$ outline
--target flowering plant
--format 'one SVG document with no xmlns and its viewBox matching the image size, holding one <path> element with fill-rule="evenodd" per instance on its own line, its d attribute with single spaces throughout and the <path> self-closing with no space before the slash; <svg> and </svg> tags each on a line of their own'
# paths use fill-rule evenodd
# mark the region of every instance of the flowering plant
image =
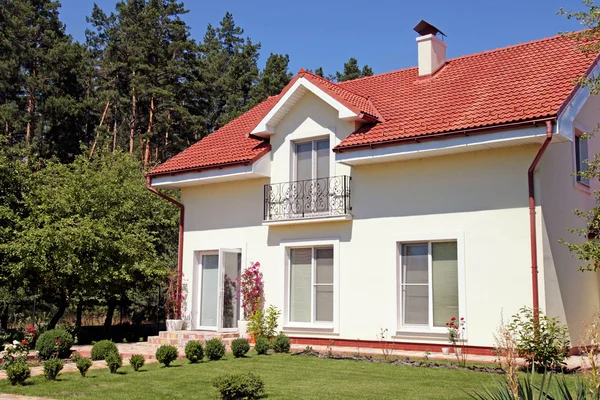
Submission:
<svg viewBox="0 0 600 400">
<path fill-rule="evenodd" d="M 457 361 L 464 366 L 466 365 L 466 358 L 467 356 L 465 350 L 465 331 L 466 321 L 464 317 L 462 317 L 457 321 L 457 317 L 452 317 L 450 321 L 446 323 L 448 331 L 448 337 L 449 341 L 454 347 L 455 356 L 457 357 Z"/>
<path fill-rule="evenodd" d="M 4 351 L 0 352 L 0 356 L 2 359 L 2 364 L 0 365 L 0 369 L 6 369 L 10 366 L 16 363 L 25 363 L 27 360 L 29 352 L 29 345 L 22 343 L 26 341 L 24 340 L 21 342 L 15 340 L 10 344 L 5 344 Z"/>
<path fill-rule="evenodd" d="M 183 294 L 183 290 L 179 293 L 178 286 L 178 275 L 176 270 L 168 275 L 167 280 L 167 286 L 165 294 L 165 307 L 166 317 L 169 319 L 181 319 L 181 311 L 179 307 L 179 304 L 184 302 L 185 298 Z"/>
<path fill-rule="evenodd" d="M 238 295 L 235 300 L 241 300 L 244 315 L 244 319 L 247 320 L 254 314 L 257 309 L 262 309 L 264 302 L 264 288 L 263 275 L 260 269 L 260 262 L 251 263 L 251 266 L 244 270 L 241 275 L 237 278 L 238 288 Z"/>
</svg>

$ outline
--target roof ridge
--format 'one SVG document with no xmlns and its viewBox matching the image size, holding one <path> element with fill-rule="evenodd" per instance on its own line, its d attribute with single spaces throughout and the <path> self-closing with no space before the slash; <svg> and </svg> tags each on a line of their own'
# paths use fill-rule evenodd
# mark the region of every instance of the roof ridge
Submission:
<svg viewBox="0 0 600 400">
<path fill-rule="evenodd" d="M 303 73 L 308 74 L 318 79 L 325 81 L 353 94 L 362 98 L 369 101 L 369 97 L 362 94 L 356 92 L 348 88 L 341 86 L 341 82 L 335 82 L 328 79 L 315 74 L 312 72 L 305 70 L 301 70 L 300 74 L 301 73 Z"/>
<path fill-rule="evenodd" d="M 585 31 L 583 30 L 558 34 L 553 36 L 520 43 L 474 53 L 459 56 L 446 60 L 446 63 L 472 57 L 490 54 L 515 48 L 525 46 L 536 44 L 542 42 L 564 38 L 565 38 L 570 34 Z M 362 77 L 338 83 L 339 85 L 343 85 L 363 80 L 366 80 L 384 76 L 393 74 L 406 72 L 418 68 L 418 66 L 413 66 L 375 74 L 370 76 Z"/>
</svg>

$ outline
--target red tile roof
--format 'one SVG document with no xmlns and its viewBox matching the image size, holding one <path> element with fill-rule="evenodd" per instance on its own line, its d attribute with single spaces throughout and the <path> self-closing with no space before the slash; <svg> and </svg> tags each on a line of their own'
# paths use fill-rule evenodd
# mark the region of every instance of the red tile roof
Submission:
<svg viewBox="0 0 600 400">
<path fill-rule="evenodd" d="M 560 108 L 576 87 L 575 80 L 587 72 L 596 59 L 576 50 L 576 42 L 558 36 L 550 38 L 452 59 L 431 77 L 419 78 L 416 67 L 386 73 L 336 84 L 302 69 L 279 96 L 272 97 L 151 171 L 151 175 L 169 173 L 226 164 L 252 162 L 270 151 L 269 142 L 247 136 L 298 78 L 304 77 L 354 111 L 371 115 L 381 122 L 364 125 L 340 143 L 336 150 L 419 137 L 556 116 Z"/>
</svg>

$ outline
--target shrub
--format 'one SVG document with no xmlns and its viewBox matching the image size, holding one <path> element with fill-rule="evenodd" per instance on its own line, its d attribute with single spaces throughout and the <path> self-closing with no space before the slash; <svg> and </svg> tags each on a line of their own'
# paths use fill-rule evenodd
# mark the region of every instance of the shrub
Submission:
<svg viewBox="0 0 600 400">
<path fill-rule="evenodd" d="M 122 357 L 117 353 L 111 353 L 106 356 L 105 360 L 108 366 L 111 373 L 113 374 L 117 373 L 117 371 L 122 365 Z"/>
<path fill-rule="evenodd" d="M 185 354 L 190 363 L 196 363 L 202 360 L 204 356 L 204 349 L 201 341 L 189 341 L 185 347 Z"/>
<path fill-rule="evenodd" d="M 92 348 L 91 355 L 92 360 L 105 360 L 108 355 L 112 353 L 117 353 L 118 355 L 118 350 L 116 346 L 112 341 L 108 340 L 103 340 L 94 344 Z"/>
<path fill-rule="evenodd" d="M 243 338 L 237 338 L 239 339 L 234 339 L 231 343 L 231 347 L 233 355 L 237 358 L 244 357 L 250 349 L 250 346 L 248 340 Z"/>
<path fill-rule="evenodd" d="M 73 336 L 64 329 L 54 329 L 42 333 L 37 340 L 36 345 L 36 349 L 38 352 L 38 356 L 43 360 L 47 360 L 54 356 L 61 358 L 64 358 L 69 356 L 71 346 L 73 345 Z"/>
<path fill-rule="evenodd" d="M 221 398 L 226 400 L 243 399 L 258 399 L 262 397 L 264 393 L 264 382 L 257 376 L 250 373 L 246 374 L 227 374 L 217 377 L 213 382 L 213 386 L 219 391 Z"/>
<path fill-rule="evenodd" d="M 221 359 L 225 353 L 225 346 L 220 338 L 214 338 L 207 341 L 205 347 L 206 357 L 207 355 L 208 359 L 213 361 Z"/>
<path fill-rule="evenodd" d="M 77 363 L 82 357 L 80 353 L 76 351 L 74 351 L 69 357 L 72 362 Z"/>
<path fill-rule="evenodd" d="M 130 364 L 136 372 L 145 364 L 145 360 L 143 356 L 141 355 L 134 355 L 129 359 Z"/>
<path fill-rule="evenodd" d="M 163 345 L 157 349 L 156 353 L 156 357 L 159 362 L 164 364 L 166 368 L 169 367 L 171 363 L 177 359 L 178 355 L 178 351 L 176 347 L 168 345 Z"/>
<path fill-rule="evenodd" d="M 290 340 L 288 336 L 284 333 L 280 332 L 275 338 L 273 342 L 273 348 L 276 353 L 288 353 L 290 350 Z"/>
<path fill-rule="evenodd" d="M 548 369 L 554 369 L 562 367 L 570 349 L 570 344 L 568 330 L 566 326 L 559 323 L 558 318 L 549 318 L 540 311 L 539 314 L 539 322 L 535 323 L 533 309 L 525 307 L 520 310 L 519 314 L 515 314 L 509 328 L 515 334 L 519 356 L 525 358 L 529 365 L 541 371 Z"/>
<path fill-rule="evenodd" d="M 262 355 L 267 354 L 267 353 L 270 348 L 270 344 L 269 340 L 265 337 L 258 337 L 255 344 L 254 348 L 257 353 L 257 354 Z"/>
<path fill-rule="evenodd" d="M 26 363 L 22 362 L 18 362 L 13 364 L 6 369 L 6 376 L 9 381 L 13 386 L 18 385 L 23 385 L 26 379 L 30 377 L 30 368 Z"/>
<path fill-rule="evenodd" d="M 80 373 L 82 377 L 85 377 L 87 372 L 92 365 L 92 361 L 88 358 L 84 358 L 80 357 L 76 362 L 76 366 Z"/>
<path fill-rule="evenodd" d="M 254 313 L 250 317 L 247 329 L 249 333 L 253 334 L 255 338 L 262 336 L 265 336 L 270 339 L 274 338 L 276 333 L 275 333 L 278 326 L 278 321 L 281 311 L 277 309 L 277 307 L 270 305 L 265 312 L 262 308 L 256 309 Z"/>
<path fill-rule="evenodd" d="M 44 362 L 43 371 L 44 369 L 44 376 L 49 380 L 55 380 L 59 373 L 64 367 L 62 360 L 57 358 L 52 358 Z"/>
</svg>

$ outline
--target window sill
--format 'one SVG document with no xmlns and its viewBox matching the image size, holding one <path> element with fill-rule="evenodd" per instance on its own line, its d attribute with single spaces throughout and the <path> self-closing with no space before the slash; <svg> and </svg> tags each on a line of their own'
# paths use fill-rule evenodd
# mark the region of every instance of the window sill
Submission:
<svg viewBox="0 0 600 400">
<path fill-rule="evenodd" d="M 344 214 L 342 215 L 337 215 L 315 216 L 300 218 L 294 218 L 278 220 L 273 220 L 263 221 L 262 225 L 265 226 L 292 225 L 298 224 L 315 223 L 329 222 L 340 221 L 347 221 L 352 220 L 352 215 L 348 214 Z"/>
<path fill-rule="evenodd" d="M 289 333 L 296 334 L 339 334 L 335 331 L 333 326 L 314 326 L 306 327 L 308 326 L 303 327 L 295 326 L 285 326 L 281 329 L 287 334 Z"/>
<path fill-rule="evenodd" d="M 439 341 L 448 342 L 448 333 L 444 331 L 422 330 L 417 330 L 403 329 L 396 332 L 396 334 L 391 338 L 401 340 L 424 340 Z"/>
<path fill-rule="evenodd" d="M 584 183 L 576 180 L 574 184 L 575 188 L 576 189 L 587 194 L 591 194 L 592 192 L 590 186 L 590 185 Z"/>
</svg>

